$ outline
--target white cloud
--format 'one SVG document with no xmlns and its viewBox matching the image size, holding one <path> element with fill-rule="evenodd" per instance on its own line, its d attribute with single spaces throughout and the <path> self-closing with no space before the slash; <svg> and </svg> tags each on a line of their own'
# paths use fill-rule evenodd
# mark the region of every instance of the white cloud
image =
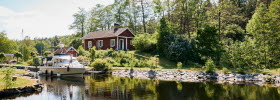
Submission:
<svg viewBox="0 0 280 100">
<path fill-rule="evenodd" d="M 113 0 L 46 0 L 46 1 L 41 4 L 43 5 L 36 5 L 33 10 L 21 12 L 16 12 L 10 9 L 0 6 L 0 31 L 5 30 L 7 34 L 7 36 L 11 39 L 22 39 L 21 34 L 21 30 L 24 29 L 24 36 L 30 36 L 31 38 L 38 37 L 52 37 L 56 35 L 66 35 L 73 34 L 75 30 L 69 30 L 69 26 L 73 21 L 74 20 L 72 16 L 74 13 L 78 11 L 78 7 L 86 8 L 88 10 L 94 6 L 99 3 L 102 4 L 109 4 L 113 3 Z"/>
</svg>

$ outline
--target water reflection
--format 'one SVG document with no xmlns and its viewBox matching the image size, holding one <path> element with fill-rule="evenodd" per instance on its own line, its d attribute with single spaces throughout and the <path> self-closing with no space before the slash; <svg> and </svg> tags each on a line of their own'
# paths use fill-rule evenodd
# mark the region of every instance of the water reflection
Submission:
<svg viewBox="0 0 280 100">
<path fill-rule="evenodd" d="M 219 84 L 208 82 L 195 83 L 189 82 L 164 81 L 152 80 L 135 79 L 131 78 L 125 78 L 106 76 L 86 76 L 78 78 L 69 77 L 57 78 L 53 78 L 39 77 L 40 81 L 44 84 L 44 88 L 42 92 L 26 96 L 19 96 L 14 99 L 39 100 L 94 100 L 105 100 L 111 99 L 122 100 L 132 100 L 130 99 L 139 100 L 164 100 L 197 99 L 204 100 L 208 99 L 219 100 L 229 99 L 238 100 L 276 100 L 280 100 L 280 88 L 263 86 L 249 85 L 237 85 L 223 84 Z"/>
</svg>

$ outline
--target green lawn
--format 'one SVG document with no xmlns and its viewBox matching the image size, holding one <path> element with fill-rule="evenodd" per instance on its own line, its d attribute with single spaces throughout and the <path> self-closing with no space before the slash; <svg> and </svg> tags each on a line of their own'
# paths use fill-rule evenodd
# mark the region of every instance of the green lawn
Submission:
<svg viewBox="0 0 280 100">
<path fill-rule="evenodd" d="M 37 81 L 33 79 L 31 79 L 28 77 L 23 77 L 18 74 L 24 74 L 29 72 L 25 71 L 18 71 L 17 69 L 16 73 L 17 74 L 13 76 L 17 76 L 17 81 L 16 79 L 15 83 L 13 87 L 20 87 L 29 86 L 33 85 L 37 83 Z M 4 75 L 0 74 L 0 90 L 3 90 L 5 88 L 5 84 L 3 79 Z"/>
</svg>

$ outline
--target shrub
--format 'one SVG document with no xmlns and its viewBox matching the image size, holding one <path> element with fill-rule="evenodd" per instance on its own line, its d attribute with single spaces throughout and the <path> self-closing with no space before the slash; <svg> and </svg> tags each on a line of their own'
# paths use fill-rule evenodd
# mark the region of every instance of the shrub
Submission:
<svg viewBox="0 0 280 100">
<path fill-rule="evenodd" d="M 3 79 L 5 84 L 5 89 L 10 88 L 14 85 L 14 81 L 13 83 L 12 79 L 15 72 L 15 68 L 13 67 L 3 67 L 1 70 L 1 74 L 5 76 L 4 77 Z"/>
<path fill-rule="evenodd" d="M 83 56 L 78 56 L 77 59 L 79 62 L 85 65 L 89 65 L 90 59 L 89 57 Z"/>
<path fill-rule="evenodd" d="M 225 67 L 221 70 L 225 73 L 228 73 L 230 71 Z"/>
<path fill-rule="evenodd" d="M 182 64 L 183 63 L 179 62 L 177 64 L 177 69 L 182 69 Z"/>
<path fill-rule="evenodd" d="M 245 74 L 245 73 L 244 69 L 240 68 L 238 68 L 236 69 L 237 73 L 241 74 Z"/>
<path fill-rule="evenodd" d="M 77 50 L 79 52 L 79 56 L 89 56 L 90 54 L 90 52 L 85 50 L 82 46 L 79 46 Z"/>
<path fill-rule="evenodd" d="M 96 53 L 96 47 L 95 46 L 89 49 L 91 61 L 92 63 L 94 61 Z"/>
<path fill-rule="evenodd" d="M 27 63 L 29 66 L 33 66 L 34 64 L 35 63 L 31 60 L 28 60 Z"/>
<path fill-rule="evenodd" d="M 206 62 L 205 66 L 204 67 L 204 68 L 206 72 L 206 73 L 210 73 L 215 71 L 215 66 L 214 62 L 210 57 Z"/>
<path fill-rule="evenodd" d="M 175 35 L 169 35 L 166 40 L 168 44 L 164 52 L 165 56 L 171 60 L 177 62 L 189 62 L 187 61 L 197 62 L 199 61 L 199 57 L 195 46 L 195 41 L 193 39 L 189 39 L 189 38 L 185 36 Z"/>
<path fill-rule="evenodd" d="M 109 49 L 105 50 L 96 50 L 95 54 L 95 58 L 104 58 L 109 56 L 113 51 L 113 49 Z"/>
<path fill-rule="evenodd" d="M 34 64 L 31 66 L 39 66 L 40 64 L 40 59 L 38 58 L 34 58 L 33 61 Z"/>
<path fill-rule="evenodd" d="M 146 33 L 142 34 L 137 34 L 133 40 L 132 42 L 134 47 L 135 47 L 135 49 L 145 52 L 150 52 L 156 50 L 156 45 L 157 41 L 156 36 L 157 38 L 157 33 L 151 34 Z"/>
<path fill-rule="evenodd" d="M 93 63 L 92 61 L 91 67 L 92 67 L 96 70 L 100 70 L 98 71 L 106 69 L 111 69 L 111 67 L 110 63 L 107 62 L 107 59 L 95 59 Z"/>
<path fill-rule="evenodd" d="M 5 57 L 4 53 L 1 53 L 0 51 L 0 61 L 2 61 Z"/>
</svg>

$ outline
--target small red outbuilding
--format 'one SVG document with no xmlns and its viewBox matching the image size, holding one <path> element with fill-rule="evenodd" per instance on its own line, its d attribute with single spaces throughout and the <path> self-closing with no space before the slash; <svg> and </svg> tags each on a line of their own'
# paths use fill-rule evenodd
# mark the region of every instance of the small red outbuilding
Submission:
<svg viewBox="0 0 280 100">
<path fill-rule="evenodd" d="M 53 53 L 56 54 L 63 54 L 61 53 L 65 54 L 69 54 L 73 56 L 73 57 L 77 57 L 78 55 L 78 53 L 76 49 L 72 47 L 63 47 L 59 49 L 58 49 Z"/>
</svg>

